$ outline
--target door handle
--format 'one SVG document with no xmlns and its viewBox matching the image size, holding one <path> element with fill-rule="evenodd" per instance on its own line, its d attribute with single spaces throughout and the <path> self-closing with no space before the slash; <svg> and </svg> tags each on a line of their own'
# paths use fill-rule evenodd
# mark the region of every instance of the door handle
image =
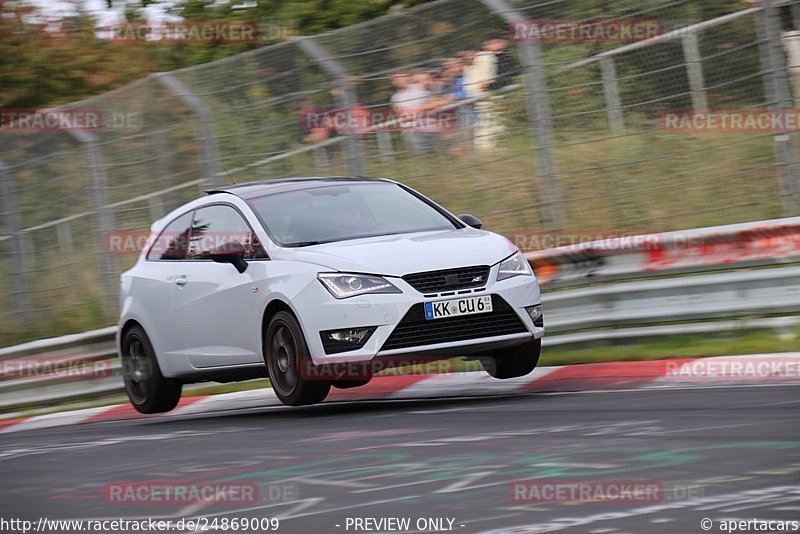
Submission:
<svg viewBox="0 0 800 534">
<path fill-rule="evenodd" d="M 175 280 L 175 283 L 179 286 L 183 287 L 184 286 L 188 283 L 188 278 L 184 275 L 180 275 L 182 276 L 178 276 Z"/>
</svg>

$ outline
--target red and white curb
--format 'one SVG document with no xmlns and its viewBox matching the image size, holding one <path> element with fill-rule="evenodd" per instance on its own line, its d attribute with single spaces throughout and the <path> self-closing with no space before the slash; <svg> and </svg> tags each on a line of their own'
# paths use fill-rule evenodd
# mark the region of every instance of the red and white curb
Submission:
<svg viewBox="0 0 800 534">
<path fill-rule="evenodd" d="M 332 389 L 326 402 L 504 395 L 537 392 L 561 392 L 719 385 L 758 384 L 800 384 L 800 352 L 780 354 L 600 363 L 538 368 L 526 376 L 508 380 L 496 380 L 481 372 L 457 373 L 430 375 L 405 375 L 375 378 L 365 386 L 346 390 Z M 101 407 L 0 421 L 0 434 L 35 429 L 108 421 L 203 414 L 246 409 L 282 406 L 271 389 L 264 388 L 223 394 L 182 398 L 178 408 L 167 414 L 141 415 L 128 404 Z"/>
</svg>

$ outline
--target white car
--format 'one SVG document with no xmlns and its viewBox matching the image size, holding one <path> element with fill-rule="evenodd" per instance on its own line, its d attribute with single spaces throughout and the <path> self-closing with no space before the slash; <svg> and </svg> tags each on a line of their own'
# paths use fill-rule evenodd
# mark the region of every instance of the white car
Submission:
<svg viewBox="0 0 800 534">
<path fill-rule="evenodd" d="M 138 412 L 149 413 L 169 411 L 177 405 L 183 384 L 202 381 L 226 382 L 268 376 L 278 398 L 287 405 L 311 404 L 323 401 L 331 388 L 363 385 L 382 368 L 462 355 L 479 360 L 494 378 L 509 378 L 529 374 L 538 362 L 544 329 L 539 287 L 530 265 L 507 238 L 481 229 L 480 220 L 470 215 L 455 216 L 417 192 L 397 182 L 380 179 L 331 177 L 286 179 L 227 187 L 187 203 L 153 224 L 151 238 L 133 267 L 121 275 L 121 312 L 117 339 L 128 397 Z"/>
</svg>

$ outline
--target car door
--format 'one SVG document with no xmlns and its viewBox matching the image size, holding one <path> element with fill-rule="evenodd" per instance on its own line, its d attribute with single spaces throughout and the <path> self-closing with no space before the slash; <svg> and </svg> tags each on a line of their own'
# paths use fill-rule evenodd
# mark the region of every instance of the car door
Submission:
<svg viewBox="0 0 800 534">
<path fill-rule="evenodd" d="M 238 210 L 231 205 L 219 203 L 198 208 L 195 213 L 189 244 L 189 259 L 181 264 L 182 270 L 173 287 L 174 312 L 180 319 L 183 340 L 192 365 L 199 368 L 236 365 L 262 362 L 260 346 L 260 321 L 255 314 L 253 268 L 241 273 L 231 264 L 217 263 L 208 258 L 209 253 L 217 247 L 233 240 L 239 241 L 246 249 L 245 259 L 251 261 L 265 256 L 252 230 Z"/>
<path fill-rule="evenodd" d="M 187 259 L 189 238 L 194 214 L 193 210 L 176 218 L 166 226 L 151 245 L 148 251 L 144 262 L 139 265 L 136 271 L 136 278 L 133 282 L 136 287 L 136 296 L 145 304 L 144 309 L 148 317 L 148 333 L 158 353 L 169 360 L 170 356 L 183 353 L 185 343 L 179 334 L 180 324 L 175 313 L 175 303 L 173 299 L 173 290 L 176 281 L 184 269 L 183 265 Z"/>
</svg>

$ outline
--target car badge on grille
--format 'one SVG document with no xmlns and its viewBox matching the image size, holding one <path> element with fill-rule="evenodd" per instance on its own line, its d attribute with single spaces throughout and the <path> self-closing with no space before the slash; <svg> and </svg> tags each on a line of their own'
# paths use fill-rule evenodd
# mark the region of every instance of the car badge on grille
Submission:
<svg viewBox="0 0 800 534">
<path fill-rule="evenodd" d="M 445 278 L 445 282 L 448 286 L 453 285 L 457 285 L 459 281 L 457 275 L 453 274 L 448 274 L 443 278 Z"/>
<path fill-rule="evenodd" d="M 482 275 L 478 275 L 472 279 L 471 283 L 478 283 L 483 281 L 483 277 Z"/>
</svg>

